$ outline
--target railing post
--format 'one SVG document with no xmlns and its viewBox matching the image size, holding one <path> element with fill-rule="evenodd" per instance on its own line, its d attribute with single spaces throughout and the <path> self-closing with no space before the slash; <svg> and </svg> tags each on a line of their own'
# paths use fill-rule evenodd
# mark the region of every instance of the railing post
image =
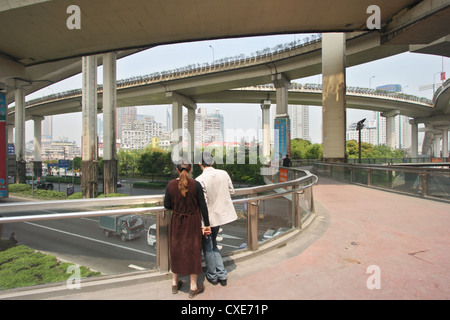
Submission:
<svg viewBox="0 0 450 320">
<path fill-rule="evenodd" d="M 422 182 L 422 198 L 426 197 L 428 194 L 428 175 L 427 173 L 423 173 L 421 174 Z"/>
<path fill-rule="evenodd" d="M 170 270 L 170 260 L 169 245 L 170 223 L 170 211 L 166 210 L 162 212 L 158 212 L 156 216 L 157 234 L 157 240 L 156 261 L 157 267 L 161 273 L 168 273 Z"/>
<path fill-rule="evenodd" d="M 247 244 L 248 249 L 254 251 L 258 250 L 258 233 L 257 235 L 258 227 L 258 213 L 259 201 L 247 201 L 248 207 L 248 242 L 247 240 L 248 246 Z"/>
<path fill-rule="evenodd" d="M 294 228 L 299 229 L 303 228 L 302 227 L 301 216 L 301 210 L 299 202 L 301 194 L 302 192 L 304 195 L 304 191 L 299 191 L 292 194 L 292 208 L 294 215 Z M 298 189 L 299 186 L 297 185 L 296 184 L 295 189 Z"/>
</svg>

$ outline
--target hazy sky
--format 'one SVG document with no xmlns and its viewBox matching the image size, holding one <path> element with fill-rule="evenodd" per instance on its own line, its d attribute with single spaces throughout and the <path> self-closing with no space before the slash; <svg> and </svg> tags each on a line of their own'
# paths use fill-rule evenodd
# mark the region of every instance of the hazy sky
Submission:
<svg viewBox="0 0 450 320">
<path fill-rule="evenodd" d="M 123 79 L 139 75 L 144 75 L 159 71 L 170 70 L 192 64 L 212 63 L 213 60 L 244 54 L 248 56 L 257 51 L 268 47 L 273 48 L 278 44 L 282 44 L 301 39 L 308 35 L 299 34 L 291 35 L 256 37 L 205 41 L 159 46 L 119 60 L 117 64 L 117 79 Z M 435 83 L 440 84 L 439 72 L 446 71 L 449 77 L 450 59 L 432 55 L 405 53 L 346 69 L 347 86 L 364 87 L 369 88 L 369 81 L 372 88 L 387 84 L 401 84 L 405 93 L 428 98 L 432 97 L 432 90 L 419 91 L 419 86 L 427 85 Z M 241 104 L 199 104 L 198 107 L 207 107 L 209 112 L 213 112 L 218 106 L 224 117 L 226 129 L 256 129 L 261 112 L 259 105 Z M 81 136 L 81 112 L 73 114 L 54 116 L 54 127 L 53 138 L 68 137 L 71 141 L 75 140 L 80 146 Z M 26 97 L 26 100 L 72 89 L 81 88 L 81 75 L 77 75 L 43 89 Z M 321 142 L 321 107 L 313 106 L 310 109 L 310 135 L 314 143 Z M 139 108 L 139 113 L 154 115 L 156 120 L 165 124 L 165 112 L 166 106 L 148 106 Z M 355 122 L 365 117 L 371 118 L 372 112 L 347 109 L 347 123 Z M 292 80 L 299 83 L 321 83 L 321 75 L 305 78 Z M 26 127 L 26 141 L 32 140 L 33 134 L 33 121 L 28 121 Z M 102 67 L 98 67 L 98 82 L 102 84 Z"/>
</svg>

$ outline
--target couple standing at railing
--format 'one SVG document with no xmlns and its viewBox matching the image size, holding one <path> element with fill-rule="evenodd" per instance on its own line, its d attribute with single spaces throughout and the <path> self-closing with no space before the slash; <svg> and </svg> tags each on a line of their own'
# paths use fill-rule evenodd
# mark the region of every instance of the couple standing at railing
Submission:
<svg viewBox="0 0 450 320">
<path fill-rule="evenodd" d="M 201 255 L 202 250 L 205 257 L 206 265 L 206 279 L 215 286 L 219 283 L 224 287 L 227 283 L 227 274 L 216 240 L 220 226 L 236 220 L 237 216 L 230 196 L 234 193 L 234 188 L 230 178 L 226 171 L 213 168 L 213 158 L 210 153 L 203 152 L 201 165 L 202 174 L 194 180 L 190 175 L 193 166 L 186 160 L 182 160 L 177 163 L 177 171 L 180 177 L 170 181 L 166 189 L 164 201 L 164 207 L 173 211 L 171 221 L 170 238 L 169 242 L 171 267 L 173 273 L 172 284 L 172 293 L 176 294 L 182 285 L 178 275 L 190 275 L 190 284 L 189 297 L 192 298 L 204 291 L 205 287 L 197 284 L 197 275 L 202 274 Z"/>
</svg>

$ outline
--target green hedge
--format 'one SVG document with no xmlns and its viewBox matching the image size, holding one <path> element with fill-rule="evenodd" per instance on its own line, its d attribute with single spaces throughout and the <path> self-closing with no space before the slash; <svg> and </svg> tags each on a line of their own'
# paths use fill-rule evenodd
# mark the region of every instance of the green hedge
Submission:
<svg viewBox="0 0 450 320">
<path fill-rule="evenodd" d="M 63 200 L 67 198 L 67 197 L 66 193 L 62 192 L 49 190 L 39 189 L 34 189 L 34 191 L 30 190 L 22 192 L 23 195 L 27 196 L 31 196 L 42 199 L 46 199 Z"/>
<path fill-rule="evenodd" d="M 20 192 L 27 191 L 32 189 L 31 185 L 25 184 L 9 184 L 8 186 L 9 192 Z"/>
<path fill-rule="evenodd" d="M 96 197 L 98 198 L 102 198 L 107 197 L 105 198 L 114 197 L 119 197 L 128 196 L 127 194 L 117 193 L 109 193 L 111 194 L 106 194 L 106 197 L 104 194 L 100 194 Z"/>
<path fill-rule="evenodd" d="M 82 193 L 80 192 L 76 192 L 69 196 L 67 199 L 82 199 L 83 197 Z M 128 196 L 127 194 L 117 193 L 110 193 L 112 194 L 107 194 L 106 197 L 117 197 Z M 102 198 L 106 196 L 104 194 L 100 194 L 96 197 L 98 198 Z"/>
<path fill-rule="evenodd" d="M 41 253 L 23 245 L 20 245 L 0 252 L 0 289 L 5 289 L 42 284 L 54 282 L 65 281 L 73 274 L 67 272 L 67 268 L 73 263 L 63 263 L 53 256 Z M 82 278 L 101 275 L 99 272 L 94 272 L 85 267 L 80 266 L 80 275 Z"/>
</svg>

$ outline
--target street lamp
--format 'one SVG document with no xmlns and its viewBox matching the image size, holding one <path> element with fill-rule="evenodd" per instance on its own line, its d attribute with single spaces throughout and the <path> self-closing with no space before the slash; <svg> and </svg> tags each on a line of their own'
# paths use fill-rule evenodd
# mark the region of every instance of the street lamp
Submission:
<svg viewBox="0 0 450 320">
<path fill-rule="evenodd" d="M 365 123 L 366 118 L 365 118 L 361 120 L 357 123 L 356 131 L 357 129 L 359 132 L 359 162 L 361 165 L 361 131 L 364 126 L 364 121 Z"/>
<path fill-rule="evenodd" d="M 375 76 L 373 76 L 369 78 L 369 89 L 371 89 L 371 79 L 375 78 Z"/>
<path fill-rule="evenodd" d="M 212 64 L 214 65 L 214 59 L 215 61 L 214 56 L 214 48 L 210 45 L 208 46 L 212 49 L 213 53 L 213 60 Z"/>
</svg>

